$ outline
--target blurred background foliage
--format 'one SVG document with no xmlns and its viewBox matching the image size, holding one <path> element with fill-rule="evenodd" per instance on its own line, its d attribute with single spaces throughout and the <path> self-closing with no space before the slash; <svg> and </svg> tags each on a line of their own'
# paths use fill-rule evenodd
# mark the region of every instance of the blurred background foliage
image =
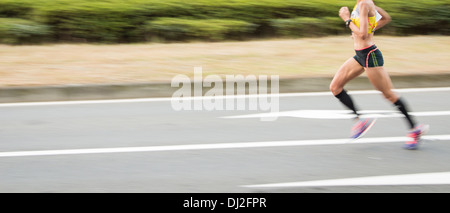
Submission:
<svg viewBox="0 0 450 213">
<path fill-rule="evenodd" d="M 20 44 L 50 42 L 89 42 L 112 43 L 126 43 L 156 41 L 157 42 L 199 40 L 214 41 L 280 37 L 305 37 L 335 35 L 349 33 L 338 16 L 339 7 L 346 6 L 352 9 L 356 1 L 352 0 L 192 0 L 188 1 L 182 0 L 0 0 L 0 42 L 8 44 Z M 390 13 L 393 19 L 391 25 L 376 32 L 387 35 L 428 35 L 433 34 L 450 35 L 450 0 L 375 0 L 376 4 Z"/>
</svg>

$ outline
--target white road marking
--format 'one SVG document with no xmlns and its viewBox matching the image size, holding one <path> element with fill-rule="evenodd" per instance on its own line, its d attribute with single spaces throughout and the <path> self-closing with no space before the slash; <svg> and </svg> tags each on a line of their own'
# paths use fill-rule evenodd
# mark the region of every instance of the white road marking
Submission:
<svg viewBox="0 0 450 213">
<path fill-rule="evenodd" d="M 170 97 L 165 97 L 161 98 L 149 98 L 127 99 L 96 100 L 67 101 L 36 102 L 10 103 L 4 103 L 0 104 L 0 107 L 15 107 L 38 106 L 61 105 L 68 105 L 91 104 L 104 104 L 127 103 L 152 102 L 163 102 L 172 101 L 174 98 Z M 183 100 L 188 101 L 199 100 L 220 99 L 237 99 L 241 98 L 268 97 L 295 97 L 318 96 L 332 96 L 331 92 L 307 92 L 303 93 L 290 93 L 268 94 L 243 95 L 223 96 L 205 96 L 193 97 L 175 98 L 177 100 Z M 432 92 L 441 92 L 450 91 L 450 87 L 438 87 L 434 88 L 417 88 L 395 89 L 394 91 L 401 93 L 409 93 Z M 359 95 L 374 94 L 380 94 L 380 92 L 375 90 L 362 90 L 358 91 L 350 91 L 349 94 Z"/>
<path fill-rule="evenodd" d="M 255 118 L 278 117 L 295 117 L 299 118 L 320 119 L 350 119 L 356 116 L 349 110 L 294 110 L 292 111 L 275 112 L 261 113 L 249 114 L 233 116 L 225 116 L 220 118 L 230 119 L 249 118 Z M 362 118 L 366 117 L 375 118 L 388 118 L 403 117 L 404 115 L 396 111 L 382 110 L 365 110 L 359 111 L 362 115 L 361 116 Z M 446 116 L 450 115 L 450 111 L 426 111 L 424 112 L 411 112 L 410 114 L 414 116 L 420 117 L 433 116 Z"/>
<path fill-rule="evenodd" d="M 374 138 L 362 138 L 357 140 L 347 139 L 335 139 L 313 140 L 282 141 L 251 142 L 222 143 L 208 144 L 173 145 L 165 146 L 130 147 L 106 148 L 75 149 L 59 150 L 26 151 L 0 152 L 0 157 L 14 157 L 37 156 L 60 155 L 94 154 L 115 153 L 147 152 L 170 151 L 195 150 L 229 149 L 244 148 L 280 147 L 293 146 L 304 146 L 327 145 L 357 144 L 374 143 L 382 143 L 405 142 L 411 139 L 407 137 L 378 137 Z M 450 140 L 450 135 L 432 135 L 428 136 L 424 136 L 423 139 L 428 140 Z"/>
<path fill-rule="evenodd" d="M 256 188 L 273 188 L 296 187 L 310 187 L 333 186 L 369 186 L 392 185 L 429 185 L 450 184 L 450 172 L 441 172 L 439 173 L 425 173 L 411 174 L 395 175 L 377 176 L 363 177 L 353 178 L 335 179 L 323 180 L 307 181 L 297 182 L 275 183 L 267 184 L 249 185 L 245 185 L 241 187 Z"/>
</svg>

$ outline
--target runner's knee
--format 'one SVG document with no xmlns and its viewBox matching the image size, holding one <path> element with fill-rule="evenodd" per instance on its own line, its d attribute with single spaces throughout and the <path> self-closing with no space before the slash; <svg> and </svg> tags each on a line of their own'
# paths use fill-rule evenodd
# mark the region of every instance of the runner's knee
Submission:
<svg viewBox="0 0 450 213">
<path fill-rule="evenodd" d="M 332 82 L 329 87 L 329 88 L 332 93 L 332 94 L 336 96 L 337 95 L 341 92 L 342 92 L 343 88 L 342 86 L 335 84 L 337 83 Z"/>
</svg>

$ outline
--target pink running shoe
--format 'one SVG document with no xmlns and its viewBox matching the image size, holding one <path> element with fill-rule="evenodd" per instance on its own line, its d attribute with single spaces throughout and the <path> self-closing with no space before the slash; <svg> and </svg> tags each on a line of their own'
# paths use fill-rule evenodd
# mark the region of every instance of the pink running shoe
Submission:
<svg viewBox="0 0 450 213">
<path fill-rule="evenodd" d="M 416 126 L 413 130 L 409 132 L 407 136 L 411 138 L 411 140 L 406 142 L 403 147 L 406 149 L 410 150 L 414 150 L 418 149 L 419 144 L 421 140 L 421 136 L 425 134 L 429 129 L 429 125 L 419 124 L 421 125 Z"/>
<path fill-rule="evenodd" d="M 377 119 L 361 119 L 353 126 L 351 134 L 351 138 L 356 139 L 360 138 L 360 137 L 364 136 L 371 127 L 375 124 L 376 120 Z"/>
</svg>

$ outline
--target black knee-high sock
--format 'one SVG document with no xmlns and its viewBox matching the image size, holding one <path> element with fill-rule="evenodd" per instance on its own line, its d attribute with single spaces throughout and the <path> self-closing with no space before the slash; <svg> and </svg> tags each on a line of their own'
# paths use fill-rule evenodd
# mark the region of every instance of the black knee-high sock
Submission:
<svg viewBox="0 0 450 213">
<path fill-rule="evenodd" d="M 409 124 L 411 129 L 412 129 L 416 126 L 415 123 L 415 122 L 409 114 L 408 111 L 409 111 L 406 105 L 402 100 L 400 97 L 394 104 L 402 113 L 405 117 Z"/>
<path fill-rule="evenodd" d="M 359 117 L 359 115 L 356 109 L 352 99 L 347 93 L 346 90 L 342 90 L 342 92 L 335 96 L 337 98 L 347 107 L 350 109 Z"/>
</svg>

